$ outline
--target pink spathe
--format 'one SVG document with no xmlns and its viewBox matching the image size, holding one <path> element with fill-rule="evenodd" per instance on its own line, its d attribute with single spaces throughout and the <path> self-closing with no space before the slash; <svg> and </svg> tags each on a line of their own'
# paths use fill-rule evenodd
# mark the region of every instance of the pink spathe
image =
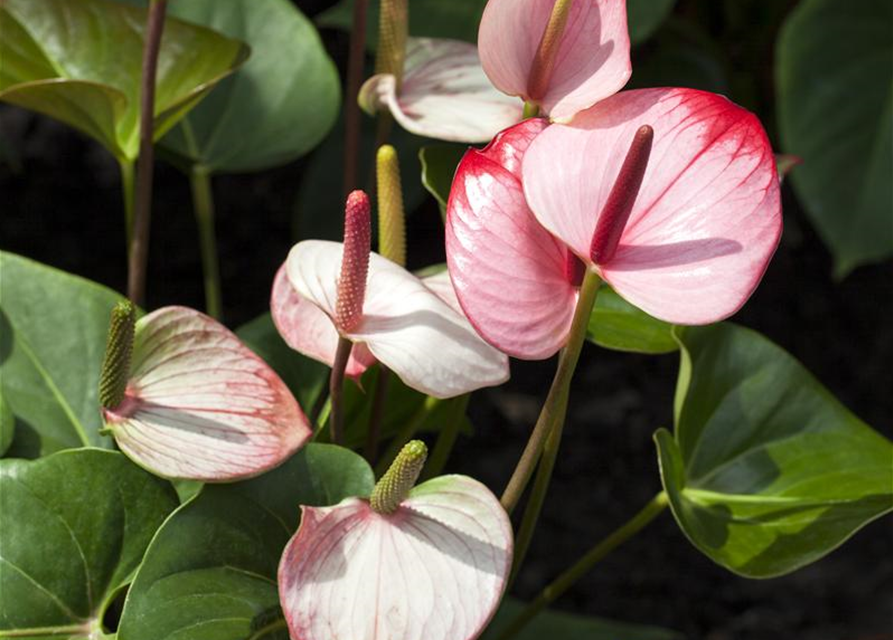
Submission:
<svg viewBox="0 0 893 640">
<path fill-rule="evenodd" d="M 779 182 L 771 147 L 762 125 L 754 115 L 717 94 L 685 89 L 645 89 L 620 93 L 577 115 L 570 124 L 547 127 L 531 144 L 524 158 L 522 179 L 526 199 L 539 222 L 609 283 L 622 297 L 659 319 L 681 324 L 709 324 L 735 314 L 756 288 L 777 246 L 782 228 Z M 595 265 L 589 251 L 600 218 L 637 130 L 644 125 L 653 127 L 654 139 L 642 183 L 613 256 Z"/>
<path fill-rule="evenodd" d="M 556 0 L 489 0 L 482 18 L 478 36 L 478 48 L 483 68 L 492 83 L 501 91 L 538 105 L 542 115 L 547 115 L 556 121 L 566 121 L 576 113 L 619 91 L 631 76 L 630 45 L 627 23 L 626 0 L 573 0 L 567 20 L 552 58 L 547 84 L 535 88 L 536 96 L 531 95 L 531 76 L 542 78 L 542 74 L 533 74 L 534 61 Z"/>
<path fill-rule="evenodd" d="M 566 341 L 578 293 L 574 285 L 574 269 L 566 269 L 567 249 L 541 226 L 528 208 L 520 181 L 522 160 L 530 142 L 548 126 L 544 119 L 527 120 L 502 132 L 483 150 L 469 149 L 458 166 L 447 206 L 446 250 L 449 272 L 459 300 L 466 314 L 479 333 L 490 343 L 511 356 L 527 359 L 542 359 L 554 354 Z"/>
</svg>

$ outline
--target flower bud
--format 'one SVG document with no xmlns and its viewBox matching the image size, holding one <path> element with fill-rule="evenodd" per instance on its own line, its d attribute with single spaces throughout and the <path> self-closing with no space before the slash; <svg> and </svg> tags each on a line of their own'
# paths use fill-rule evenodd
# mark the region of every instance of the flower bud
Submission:
<svg viewBox="0 0 893 640">
<path fill-rule="evenodd" d="M 377 174 L 378 212 L 379 230 L 379 253 L 384 257 L 401 266 L 406 266 L 406 248 L 404 211 L 399 164 L 396 150 L 391 145 L 383 145 L 378 149 L 376 166 Z"/>
<path fill-rule="evenodd" d="M 590 258 L 594 264 L 605 264 L 613 258 L 639 192 L 649 160 L 654 133 L 653 128 L 647 124 L 637 130 L 629 150 L 599 218 L 593 236 L 590 247 Z"/>
<path fill-rule="evenodd" d="M 134 340 L 135 324 L 135 307 L 128 299 L 116 304 L 112 310 L 106 348 L 99 381 L 99 399 L 102 407 L 110 410 L 116 408 L 123 401 L 127 383 L 129 378 Z"/>
<path fill-rule="evenodd" d="M 371 208 L 368 196 L 365 192 L 357 190 L 350 193 L 347 199 L 345 213 L 344 238 L 341 269 L 337 287 L 337 297 L 334 322 L 340 332 L 349 332 L 356 328 L 361 321 L 369 266 L 369 255 L 371 248 Z"/>
<path fill-rule="evenodd" d="M 388 470 L 375 486 L 370 498 L 370 507 L 379 514 L 392 514 L 406 498 L 418 479 L 427 457 L 427 447 L 422 441 L 414 440 L 406 443 Z"/>
</svg>

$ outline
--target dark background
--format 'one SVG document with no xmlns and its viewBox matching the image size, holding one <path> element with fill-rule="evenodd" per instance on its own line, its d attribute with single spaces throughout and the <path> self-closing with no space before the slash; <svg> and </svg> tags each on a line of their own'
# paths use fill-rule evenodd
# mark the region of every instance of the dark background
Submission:
<svg viewBox="0 0 893 640">
<path fill-rule="evenodd" d="M 728 640 L 876 640 L 893 637 L 893 531 L 889 519 L 872 524 L 824 560 L 788 576 L 766 581 L 745 580 L 717 567 L 687 542 L 668 512 L 637 537 L 609 557 L 556 604 L 561 609 L 678 629 L 693 639 Z M 639 356 L 612 352 L 587 345 L 575 379 L 561 456 L 541 524 L 514 593 L 528 598 L 644 504 L 660 489 L 652 432 L 672 423 L 672 402 L 678 356 Z M 893 435 L 893 335 L 890 331 L 892 270 L 889 263 L 859 268 L 841 282 L 833 281 L 831 256 L 816 235 L 789 185 L 784 186 L 785 233 L 759 290 L 734 320 L 760 331 L 790 351 L 854 413 L 887 436 Z M 14 163 L 0 163 L 0 247 L 123 290 L 126 282 L 124 232 L 117 164 L 101 147 L 51 120 L 0 104 L 0 132 L 16 154 Z M 633 86 L 684 85 L 720 91 L 760 114 L 777 148 L 771 64 L 774 39 L 783 18 L 795 2 L 779 0 L 680 0 L 672 17 L 650 41 L 633 51 Z M 266 311 L 272 276 L 290 248 L 299 180 L 312 156 L 273 171 L 214 178 L 225 319 L 234 328 Z M 450 470 L 474 475 L 499 492 L 510 474 L 536 416 L 554 370 L 554 362 L 514 362 L 509 384 L 475 394 L 469 411 L 477 434 L 458 443 Z M 197 237 L 186 178 L 162 162 L 157 166 L 147 307 L 177 303 L 203 308 Z M 444 261 L 442 226 L 436 205 L 430 197 L 409 221 L 409 263 L 414 268 Z M 344 33 L 323 29 L 325 44 L 343 72 L 348 41 Z M 296 0 L 309 16 L 332 4 L 330 0 Z M 667 64 L 668 59 L 691 61 L 691 66 Z"/>
</svg>

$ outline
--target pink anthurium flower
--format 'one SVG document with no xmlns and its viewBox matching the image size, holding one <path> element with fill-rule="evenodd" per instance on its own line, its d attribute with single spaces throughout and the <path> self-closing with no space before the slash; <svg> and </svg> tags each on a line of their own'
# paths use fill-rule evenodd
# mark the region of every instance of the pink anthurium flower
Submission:
<svg viewBox="0 0 893 640">
<path fill-rule="evenodd" d="M 310 425 L 298 404 L 278 375 L 223 325 L 195 310 L 175 306 L 158 309 L 133 323 L 133 306 L 116 308 L 101 382 L 102 414 L 108 431 L 113 435 L 121 451 L 147 470 L 164 477 L 207 481 L 230 481 L 258 475 L 282 463 L 311 437 Z"/>
<path fill-rule="evenodd" d="M 630 45 L 627 23 L 626 0 L 489 0 L 482 17 L 478 38 L 478 46 L 484 71 L 495 86 L 505 93 L 539 106 L 541 115 L 547 115 L 556 121 L 566 121 L 576 113 L 619 91 L 631 76 Z"/>
<path fill-rule="evenodd" d="M 392 74 L 377 74 L 366 81 L 360 91 L 359 102 L 369 114 L 386 107 L 403 128 L 415 134 L 443 140 L 472 143 L 488 141 L 497 132 L 521 120 L 523 107 L 520 102 L 502 93 L 492 86 L 481 66 L 476 47 L 472 44 L 453 40 L 424 38 L 410 38 L 407 46 L 402 83 Z"/>
<path fill-rule="evenodd" d="M 468 477 L 456 475 L 438 477 L 413 488 L 426 455 L 425 444 L 415 440 L 406 445 L 390 469 L 377 484 L 370 499 L 349 498 L 332 507 L 302 507 L 301 527 L 285 548 L 278 570 L 279 597 L 292 637 L 304 640 L 400 640 L 471 640 L 479 636 L 495 612 L 505 588 L 511 564 L 513 545 L 511 524 L 499 501 L 485 486 Z"/>
<path fill-rule="evenodd" d="M 521 183 L 521 165 L 527 146 L 548 126 L 545 120 L 536 118 L 527 120 L 501 133 L 483 150 L 469 149 L 458 166 L 447 206 L 446 233 L 446 250 L 449 272 L 460 303 L 471 322 L 486 340 L 509 355 L 527 359 L 540 359 L 552 355 L 563 345 L 570 327 L 578 292 L 579 279 L 575 269 L 577 260 L 568 250 L 538 223 L 526 203 Z"/>
<path fill-rule="evenodd" d="M 646 89 L 620 93 L 581 113 L 568 125 L 552 125 L 534 139 L 523 158 L 522 179 L 525 196 L 538 221 L 613 287 L 618 294 L 655 317 L 678 324 L 708 324 L 729 317 L 743 305 L 759 283 L 778 244 L 782 226 L 779 181 L 771 146 L 758 118 L 720 95 L 687 89 Z"/>
<path fill-rule="evenodd" d="M 513 356 L 535 359 L 549 356 L 563 346 L 569 329 L 582 265 L 593 269 L 623 297 L 656 317 L 679 324 L 704 324 L 720 320 L 736 312 L 755 289 L 779 241 L 781 226 L 779 187 L 771 147 L 758 118 L 718 95 L 686 89 L 651 89 L 618 93 L 577 116 L 571 124 L 545 126 L 529 120 L 502 133 L 484 151 L 469 150 L 458 167 L 447 209 L 447 262 L 460 302 L 471 321 L 486 340 Z M 648 135 L 640 139 L 641 125 L 647 125 Z"/>
<path fill-rule="evenodd" d="M 356 191 L 348 199 L 344 243 L 325 241 L 303 241 L 294 246 L 274 287 L 272 310 L 275 324 L 286 341 L 295 349 L 331 366 L 334 362 L 338 336 L 344 336 L 354 343 L 355 360 L 351 372 L 356 376 L 377 359 L 409 386 L 437 398 L 453 397 L 486 386 L 498 385 L 509 378 L 507 357 L 481 339 L 465 317 L 446 302 L 420 279 L 396 264 L 369 250 L 369 201 L 364 193 Z M 366 260 L 365 267 L 352 266 Z"/>
</svg>

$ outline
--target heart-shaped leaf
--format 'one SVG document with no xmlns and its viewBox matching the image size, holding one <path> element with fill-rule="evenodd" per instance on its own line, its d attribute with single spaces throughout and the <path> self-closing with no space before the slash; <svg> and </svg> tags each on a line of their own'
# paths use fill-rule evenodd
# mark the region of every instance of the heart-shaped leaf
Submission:
<svg viewBox="0 0 893 640">
<path fill-rule="evenodd" d="M 796 5 L 778 39 L 776 75 L 780 129 L 784 151 L 801 157 L 804 163 L 792 175 L 793 184 L 816 228 L 835 256 L 835 273 L 841 277 L 862 263 L 881 260 L 893 254 L 893 225 L 890 218 L 893 202 L 890 178 L 893 173 L 893 82 L 893 5 L 887 0 L 863 0 L 852 4 L 831 0 L 807 0 Z"/>
<path fill-rule="evenodd" d="M 254 171 L 286 163 L 306 153 L 323 139 L 336 120 L 340 104 L 340 84 L 336 67 L 326 52 L 313 24 L 289 0 L 227 0 L 191 0 L 187 2 L 171 2 L 169 10 L 172 15 L 247 42 L 251 49 L 251 57 L 232 77 L 225 80 L 199 105 L 194 109 L 161 141 L 161 145 L 211 173 Z"/>
<path fill-rule="evenodd" d="M 0 100 L 47 114 L 80 130 L 103 144 L 121 161 L 133 161 L 138 153 L 139 90 L 146 11 L 108 0 L 4 0 L 0 5 L 3 35 L 0 45 Z M 161 137 L 218 82 L 246 59 L 249 50 L 241 42 L 222 36 L 210 30 L 170 19 L 165 22 L 158 64 L 155 104 L 155 137 Z"/>
<path fill-rule="evenodd" d="M 119 294 L 94 283 L 9 253 L 0 253 L 0 269 L 3 281 L 0 297 L 0 377 L 4 399 L 17 419 L 16 436 L 9 453 L 18 457 L 37 457 L 57 450 L 88 445 L 110 447 L 112 441 L 98 434 L 101 423 L 98 398 L 98 379 L 104 352 L 110 311 L 121 298 Z"/>
<path fill-rule="evenodd" d="M 727 323 L 705 327 L 676 329 L 682 353 L 675 411 L 676 436 L 663 429 L 656 433 L 662 479 L 676 520 L 692 543 L 714 561 L 742 576 L 763 578 L 786 574 L 823 557 L 868 523 L 893 509 L 893 445 L 849 412 L 789 354 L 756 332 Z"/>
<path fill-rule="evenodd" d="M 278 469 L 252 480 L 230 485 L 206 486 L 196 498 L 182 506 L 169 518 L 153 540 L 128 595 L 118 632 L 118 640 L 244 640 L 249 637 L 259 640 L 288 639 L 279 605 L 276 574 L 282 551 L 299 524 L 300 504 L 319 506 L 335 504 L 350 496 L 368 496 L 374 484 L 372 471 L 363 459 L 348 450 L 330 445 L 310 444 Z"/>
<path fill-rule="evenodd" d="M 557 611 L 545 610 L 532 619 L 517 635 L 513 636 L 513 640 L 541 640 L 545 637 L 566 640 L 682 640 L 683 636 L 676 631 L 649 626 L 626 623 L 596 617 L 576 615 Z M 481 640 L 497 640 L 515 617 L 523 610 L 524 604 L 513 598 L 506 598 L 503 602 Z"/>
<path fill-rule="evenodd" d="M 602 347 L 622 351 L 652 354 L 660 354 L 676 351 L 679 347 L 672 334 L 673 325 L 654 318 L 623 299 L 609 287 L 603 286 L 600 290 L 589 323 L 587 334 L 588 339 Z"/>
<path fill-rule="evenodd" d="M 60 452 L 36 461 L 0 460 L 0 494 L 2 498 L 0 576 L 0 637 L 61 637 L 84 640 L 103 637 L 102 617 L 115 596 L 129 583 L 157 529 L 177 504 L 176 495 L 169 484 L 140 469 L 118 453 L 91 449 Z"/>
</svg>

